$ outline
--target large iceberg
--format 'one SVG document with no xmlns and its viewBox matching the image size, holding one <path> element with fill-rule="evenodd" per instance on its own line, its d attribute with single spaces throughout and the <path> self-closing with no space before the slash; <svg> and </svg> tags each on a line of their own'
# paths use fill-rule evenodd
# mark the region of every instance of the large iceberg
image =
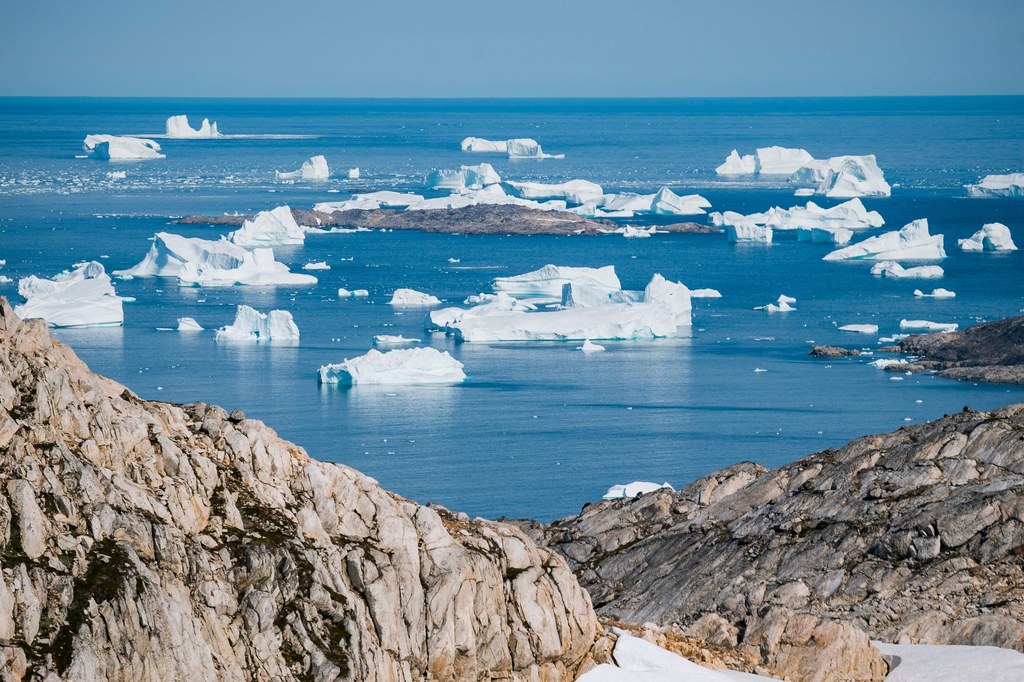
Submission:
<svg viewBox="0 0 1024 682">
<path fill-rule="evenodd" d="M 988 175 L 977 184 L 966 185 L 969 195 L 975 197 L 1024 197 L 1024 173 L 1014 173 L 1002 175 Z"/>
<path fill-rule="evenodd" d="M 871 269 L 871 274 L 886 277 L 898 279 L 932 279 L 944 277 L 944 271 L 941 266 L 933 265 L 929 265 L 906 268 L 895 261 L 881 261 L 874 264 Z"/>
<path fill-rule="evenodd" d="M 151 139 L 101 134 L 91 134 L 86 136 L 83 142 L 84 149 L 91 152 L 93 158 L 114 161 L 130 161 L 167 158 L 159 152 L 161 148 L 158 143 Z"/>
<path fill-rule="evenodd" d="M 831 231 L 838 228 L 850 229 L 863 229 L 880 227 L 885 224 L 882 216 L 876 211 L 868 211 L 858 197 L 829 208 L 824 208 L 811 201 L 802 206 L 794 206 L 786 209 L 776 206 L 764 212 L 745 215 L 731 211 L 710 213 L 712 224 L 719 226 L 741 223 L 751 223 L 769 226 L 779 230 L 790 230 L 819 228 Z"/>
<path fill-rule="evenodd" d="M 216 341 L 243 341 L 266 342 L 296 341 L 301 336 L 290 312 L 283 310 L 273 310 L 268 313 L 262 313 L 247 305 L 238 305 L 234 322 L 230 325 L 219 328 L 216 332 Z"/>
<path fill-rule="evenodd" d="M 466 377 L 462 363 L 456 360 L 447 352 L 442 352 L 430 347 L 392 350 L 385 353 L 372 349 L 365 355 L 336 364 L 323 365 L 318 371 L 320 384 L 447 384 L 463 382 Z"/>
<path fill-rule="evenodd" d="M 757 171 L 757 164 L 755 155 L 751 154 L 740 156 L 737 150 L 733 149 L 727 157 L 724 163 L 714 169 L 717 175 L 754 175 Z"/>
<path fill-rule="evenodd" d="M 739 223 L 726 225 L 726 234 L 728 241 L 738 243 L 748 242 L 755 243 L 771 243 L 773 239 L 773 228 L 752 223 L 738 222 Z"/>
<path fill-rule="evenodd" d="M 619 484 L 611 486 L 601 499 L 607 500 L 628 498 L 632 498 L 662 489 L 667 489 L 674 492 L 674 488 L 669 483 L 665 482 L 661 484 L 643 481 L 636 481 L 626 484 Z"/>
<path fill-rule="evenodd" d="M 73 270 L 65 271 L 50 279 L 44 279 L 32 276 L 19 280 L 18 293 L 26 299 L 25 303 L 15 307 L 15 313 L 23 319 L 42 318 L 52 327 L 121 326 L 124 318 L 121 298 L 117 296 L 110 279 L 101 263 L 94 261 L 77 264 Z"/>
<path fill-rule="evenodd" d="M 447 169 L 433 170 L 426 177 L 424 183 L 428 189 L 447 189 L 455 191 L 463 191 L 467 189 L 480 189 L 501 182 L 501 178 L 490 164 L 483 163 L 478 165 L 462 165 L 459 170 Z"/>
<path fill-rule="evenodd" d="M 408 288 L 399 288 L 394 291 L 389 304 L 396 307 L 430 307 L 442 304 L 440 299 L 432 295 L 421 292 Z"/>
<path fill-rule="evenodd" d="M 254 247 L 303 244 L 305 239 L 305 233 L 295 220 L 291 210 L 288 206 L 280 206 L 270 211 L 263 211 L 259 213 L 251 220 L 245 220 L 240 228 L 228 235 L 228 239 L 239 246 L 248 247 Z"/>
<path fill-rule="evenodd" d="M 207 118 L 204 118 L 200 127 L 198 130 L 192 128 L 189 123 L 186 115 L 176 115 L 168 118 L 166 122 L 166 137 L 177 139 L 206 139 L 222 137 L 222 134 L 219 132 L 216 121 L 211 124 Z"/>
<path fill-rule="evenodd" d="M 502 292 L 514 297 L 543 297 L 557 299 L 562 297 L 564 285 L 572 284 L 574 288 L 605 291 L 609 293 L 621 290 L 621 284 L 615 272 L 614 266 L 609 265 L 599 268 L 559 266 L 549 264 L 537 270 L 514 276 L 495 278 L 492 283 L 492 287 L 495 292 Z"/>
<path fill-rule="evenodd" d="M 588 217 L 605 218 L 631 217 L 636 214 L 679 215 L 700 215 L 706 213 L 705 209 L 711 207 L 710 201 L 698 194 L 677 195 L 667 187 L 663 187 L 658 192 L 649 194 L 622 193 L 605 195 L 588 199 L 571 212 Z"/>
<path fill-rule="evenodd" d="M 754 155 L 745 155 L 741 157 L 734 148 L 724 163 L 716 168 L 716 175 L 790 175 L 807 163 L 814 159 L 806 150 L 773 146 L 772 147 L 758 148 Z"/>
<path fill-rule="evenodd" d="M 520 198 L 529 199 L 564 199 L 568 202 L 576 204 L 583 204 L 588 201 L 596 200 L 601 198 L 605 195 L 601 186 L 585 180 L 576 179 L 556 184 L 549 184 L 534 182 L 509 182 L 508 184 Z"/>
<path fill-rule="evenodd" d="M 461 141 L 461 151 L 483 153 L 505 153 L 510 159 L 525 158 L 532 158 L 541 159 L 550 158 L 559 159 L 564 158 L 564 154 L 546 154 L 537 141 L 529 138 L 519 138 L 499 141 L 495 141 L 474 137 L 467 137 Z"/>
<path fill-rule="evenodd" d="M 1014 251 L 1018 249 L 1012 239 L 1011 233 L 1008 227 L 1001 223 L 989 223 L 969 238 L 958 240 L 959 248 L 964 251 Z"/>
<path fill-rule="evenodd" d="M 296 285 L 315 284 L 318 280 L 314 276 L 290 272 L 288 266 L 275 260 L 272 248 L 247 249 L 225 240 L 206 240 L 162 232 L 155 235 L 149 251 L 142 261 L 128 270 L 115 271 L 115 275 L 123 277 L 177 277 L 180 286 L 281 285 Z"/>
<path fill-rule="evenodd" d="M 326 158 L 322 155 L 318 155 L 310 158 L 303 163 L 299 170 L 290 172 L 275 171 L 275 178 L 278 180 L 327 180 L 330 175 L 330 171 Z"/>
<path fill-rule="evenodd" d="M 494 141 L 476 137 L 468 137 L 462 140 L 461 145 L 462 151 L 482 153 L 507 153 L 508 149 L 508 142 L 505 140 Z"/>
<path fill-rule="evenodd" d="M 827 172 L 814 193 L 833 198 L 847 198 L 868 196 L 887 197 L 891 195 L 891 186 L 885 181 L 883 173 L 877 164 L 874 155 L 838 157 L 844 159 L 839 163 L 833 163 L 835 159 L 828 159 L 829 167 Z"/>
<path fill-rule="evenodd" d="M 918 219 L 906 225 L 898 231 L 889 232 L 862 241 L 829 253 L 822 259 L 828 261 L 851 260 L 935 260 L 945 258 L 942 235 L 929 235 L 928 219 Z"/>
</svg>

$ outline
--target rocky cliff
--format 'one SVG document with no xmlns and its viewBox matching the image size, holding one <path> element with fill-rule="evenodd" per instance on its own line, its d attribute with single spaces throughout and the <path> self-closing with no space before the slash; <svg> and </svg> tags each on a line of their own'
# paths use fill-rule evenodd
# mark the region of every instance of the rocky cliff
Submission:
<svg viewBox="0 0 1024 682">
<path fill-rule="evenodd" d="M 636 623 L 674 624 L 706 641 L 738 647 L 794 680 L 879 680 L 887 668 L 868 638 L 908 642 L 991 645 L 1024 651 L 1024 404 L 986 413 L 965 411 L 936 421 L 854 441 L 840 449 L 823 451 L 773 471 L 751 463 L 737 464 L 693 483 L 674 494 L 666 489 L 629 500 L 597 503 L 548 527 L 526 522 L 522 526 L 567 557 L 601 614 Z"/>
<path fill-rule="evenodd" d="M 560 556 L 536 545 L 519 529 L 419 505 L 382 490 L 375 481 L 348 468 L 318 462 L 260 422 L 205 404 L 177 405 L 142 400 L 121 385 L 93 374 L 66 346 L 52 339 L 41 321 L 21 322 L 0 298 L 0 677 L 6 679 L 257 680 L 381 680 L 448 679 L 570 680 L 587 664 L 600 629 L 589 599 Z"/>
<path fill-rule="evenodd" d="M 959 332 L 914 335 L 900 341 L 898 348 L 900 352 L 918 357 L 908 369 L 936 371 L 940 376 L 962 380 L 995 383 L 1024 384 L 1024 316 L 975 325 Z"/>
</svg>

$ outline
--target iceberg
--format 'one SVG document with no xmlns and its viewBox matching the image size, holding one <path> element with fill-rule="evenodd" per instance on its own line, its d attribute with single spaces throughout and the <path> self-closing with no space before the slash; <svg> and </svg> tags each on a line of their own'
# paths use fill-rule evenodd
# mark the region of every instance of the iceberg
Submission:
<svg viewBox="0 0 1024 682">
<path fill-rule="evenodd" d="M 169 117 L 166 121 L 166 137 L 176 139 L 208 139 L 222 137 L 215 122 L 211 124 L 207 118 L 204 118 L 200 127 L 198 130 L 191 128 L 186 115 L 178 115 Z"/>
<path fill-rule="evenodd" d="M 114 161 L 130 161 L 167 158 L 160 152 L 161 146 L 153 140 L 126 136 L 119 136 L 100 134 L 90 134 L 85 137 L 83 147 L 92 153 L 92 158 Z"/>
<path fill-rule="evenodd" d="M 549 184 L 534 182 L 509 182 L 508 184 L 520 198 L 529 199 L 565 199 L 568 203 L 581 204 L 602 198 L 604 193 L 600 185 L 584 180 L 576 179 L 561 183 Z"/>
<path fill-rule="evenodd" d="M 430 307 L 440 305 L 441 301 L 435 296 L 407 288 L 399 288 L 394 291 L 391 299 L 389 305 L 400 307 Z"/>
<path fill-rule="evenodd" d="M 348 169 L 347 174 L 348 179 L 360 179 L 360 169 L 357 167 Z"/>
<path fill-rule="evenodd" d="M 119 180 L 126 179 L 127 175 L 126 171 L 122 170 L 117 171 L 112 171 L 107 173 L 106 176 L 109 180 Z"/>
<path fill-rule="evenodd" d="M 651 203 L 651 212 L 658 215 L 701 215 L 706 213 L 705 209 L 711 207 L 711 203 L 699 194 L 685 195 L 677 195 L 668 188 L 663 186 L 654 196 Z"/>
<path fill-rule="evenodd" d="M 759 225 L 752 223 L 745 223 L 741 222 L 736 224 L 730 224 L 726 225 L 726 235 L 729 242 L 740 243 L 762 243 L 767 244 L 772 242 L 773 238 L 773 228 Z"/>
<path fill-rule="evenodd" d="M 74 265 L 74 269 L 62 272 L 50 280 L 31 276 L 19 280 L 18 292 L 27 302 L 15 307 L 14 311 L 21 319 L 42 318 L 51 327 L 121 326 L 124 319 L 121 297 L 117 296 L 110 278 L 106 273 L 102 264 L 95 260 Z"/>
<path fill-rule="evenodd" d="M 721 292 L 715 289 L 709 288 L 703 288 L 699 289 L 691 289 L 691 298 L 722 298 Z"/>
<path fill-rule="evenodd" d="M 740 156 L 737 150 L 733 149 L 727 157 L 724 163 L 714 169 L 717 175 L 754 175 L 757 171 L 756 156 L 751 154 Z"/>
<path fill-rule="evenodd" d="M 898 231 L 885 233 L 829 253 L 822 259 L 828 261 L 851 260 L 937 260 L 946 257 L 943 245 L 943 235 L 929 235 L 927 219 L 918 219 L 906 225 Z"/>
<path fill-rule="evenodd" d="M 1002 175 L 992 174 L 985 177 L 978 184 L 966 185 L 969 195 L 973 197 L 1012 197 L 1017 198 L 1024 197 L 1024 173 L 1013 173 Z"/>
<path fill-rule="evenodd" d="M 764 310 L 770 313 L 795 311 L 796 309 L 791 304 L 796 302 L 795 298 L 783 294 L 779 296 L 776 303 L 772 303 L 762 306 L 755 307 L 754 310 Z"/>
<path fill-rule="evenodd" d="M 981 230 L 973 234 L 970 238 L 958 240 L 959 248 L 964 251 L 1013 251 L 1018 250 L 1012 239 L 1011 233 L 1008 227 L 1001 223 L 990 223 L 983 226 Z"/>
<path fill-rule="evenodd" d="M 853 237 L 853 231 L 847 228 L 829 227 L 815 227 L 811 228 L 801 227 L 797 231 L 798 241 L 805 241 L 815 243 L 827 243 L 839 246 L 847 245 Z"/>
<path fill-rule="evenodd" d="M 907 360 L 903 359 L 879 359 L 868 363 L 871 366 L 880 369 L 886 369 L 890 367 L 905 366 L 909 364 Z"/>
<path fill-rule="evenodd" d="M 377 335 L 372 338 L 375 345 L 403 345 L 407 344 L 420 343 L 422 339 L 414 338 L 409 338 L 399 335 Z"/>
<path fill-rule="evenodd" d="M 219 328 L 216 332 L 216 341 L 247 341 L 264 342 L 295 341 L 299 339 L 299 331 L 290 312 L 283 310 L 273 310 L 265 314 L 247 305 L 238 305 L 234 322 L 230 325 Z"/>
<path fill-rule="evenodd" d="M 509 139 L 506 144 L 507 154 L 510 159 L 526 158 L 543 159 L 560 159 L 564 158 L 564 154 L 548 154 L 543 151 L 540 144 L 535 140 L 527 138 Z"/>
<path fill-rule="evenodd" d="M 591 354 L 605 351 L 607 349 L 603 346 L 592 342 L 587 338 L 583 343 L 578 349 L 585 354 Z"/>
<path fill-rule="evenodd" d="M 178 324 L 177 331 L 181 332 L 202 331 L 205 329 L 193 318 L 188 317 L 182 317 L 177 320 Z"/>
<path fill-rule="evenodd" d="M 501 178 L 490 164 L 483 163 L 478 165 L 462 165 L 459 170 L 445 169 L 431 171 L 426 177 L 424 183 L 427 188 L 434 189 L 447 189 L 457 191 L 462 191 L 468 189 L 481 189 L 501 182 Z"/>
<path fill-rule="evenodd" d="M 251 220 L 245 220 L 240 228 L 227 236 L 230 242 L 244 247 L 255 247 L 304 244 L 305 234 L 301 227 L 297 224 L 289 206 L 280 206 L 270 211 L 263 211 L 259 213 Z"/>
<path fill-rule="evenodd" d="M 604 495 L 602 499 L 607 500 L 630 498 L 662 489 L 667 489 L 674 492 L 674 488 L 667 482 L 660 484 L 643 481 L 635 481 L 630 483 L 613 485 Z"/>
<path fill-rule="evenodd" d="M 955 298 L 957 293 L 943 288 L 936 288 L 929 294 L 924 293 L 921 289 L 915 289 L 914 296 L 918 298 L 934 298 L 938 299 L 943 298 Z"/>
<path fill-rule="evenodd" d="M 891 195 L 891 186 L 885 181 L 883 173 L 877 164 L 874 154 L 864 156 L 837 157 L 844 159 L 839 163 L 833 163 L 835 159 L 829 159 L 829 169 L 816 189 L 814 193 L 833 198 L 847 198 L 868 196 L 887 197 Z"/>
<path fill-rule="evenodd" d="M 544 297 L 561 300 L 564 284 L 572 284 L 575 289 L 604 290 L 609 293 L 621 290 L 621 284 L 615 272 L 614 266 L 609 265 L 599 268 L 559 266 L 549 264 L 537 270 L 515 276 L 495 278 L 491 285 L 495 292 L 503 292 L 512 297 Z"/>
<path fill-rule="evenodd" d="M 620 231 L 624 238 L 648 238 L 652 236 L 656 233 L 656 227 L 654 226 L 648 228 L 644 228 L 631 225 L 627 225 L 617 231 Z"/>
<path fill-rule="evenodd" d="M 705 209 L 711 207 L 710 201 L 698 194 L 677 195 L 667 187 L 663 187 L 658 192 L 650 194 L 621 193 L 615 194 L 608 194 L 583 202 L 583 206 L 573 212 L 590 217 L 631 217 L 635 214 L 682 215 L 701 215 L 706 213 Z"/>
<path fill-rule="evenodd" d="M 343 288 L 339 288 L 338 293 L 338 298 L 351 298 L 368 297 L 369 293 L 368 290 L 362 289 L 350 290 Z"/>
<path fill-rule="evenodd" d="M 900 329 L 906 331 L 922 331 L 930 333 L 935 332 L 949 332 L 956 331 L 960 325 L 953 323 L 940 323 L 924 320 L 912 320 L 902 319 L 900 322 Z"/>
<path fill-rule="evenodd" d="M 851 324 L 838 327 L 838 330 L 847 332 L 867 334 L 873 335 L 878 333 L 878 325 L 872 324 Z"/>
<path fill-rule="evenodd" d="M 331 266 L 324 261 L 320 261 L 316 262 L 310 262 L 303 265 L 301 269 L 309 271 L 316 270 L 330 270 Z"/>
<path fill-rule="evenodd" d="M 276 180 L 327 180 L 330 175 L 330 171 L 326 158 L 322 155 L 318 155 L 310 158 L 303 163 L 299 170 L 291 172 L 274 171 Z"/>
<path fill-rule="evenodd" d="M 372 349 L 365 355 L 336 364 L 323 365 L 318 371 L 320 384 L 443 384 L 458 383 L 465 380 L 464 365 L 450 356 L 449 352 L 442 352 L 430 347 L 392 350 L 385 353 Z"/>
<path fill-rule="evenodd" d="M 814 159 L 806 150 L 773 146 L 772 147 L 758 148 L 754 154 L 741 156 L 735 149 L 729 154 L 724 163 L 716 168 L 716 175 L 790 175 L 807 163 Z"/>
<path fill-rule="evenodd" d="M 506 140 L 497 141 L 493 141 L 482 138 L 472 137 L 468 137 L 462 140 L 461 145 L 461 151 L 483 153 L 508 153 L 508 144 Z"/>
<path fill-rule="evenodd" d="M 810 200 L 805 206 L 794 206 L 786 209 L 776 206 L 765 212 L 745 215 L 730 211 L 710 213 L 712 223 L 717 226 L 742 223 L 751 223 L 768 226 L 778 230 L 820 229 L 831 231 L 843 228 L 850 230 L 881 227 L 885 223 L 882 217 L 877 211 L 867 211 L 860 199 L 855 198 L 829 208 L 822 208 Z"/>
<path fill-rule="evenodd" d="M 940 278 L 944 276 L 944 271 L 942 267 L 933 265 L 905 268 L 897 262 L 893 261 L 884 261 L 873 264 L 870 273 L 874 275 L 899 279 L 929 279 Z"/>
</svg>

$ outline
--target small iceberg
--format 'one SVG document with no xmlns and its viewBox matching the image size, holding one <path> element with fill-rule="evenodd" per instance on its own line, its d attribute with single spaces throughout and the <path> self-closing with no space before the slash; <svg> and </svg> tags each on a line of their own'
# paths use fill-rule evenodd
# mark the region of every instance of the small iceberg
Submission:
<svg viewBox="0 0 1024 682">
<path fill-rule="evenodd" d="M 273 310 L 265 314 L 247 305 L 238 305 L 235 320 L 231 325 L 219 328 L 216 332 L 216 341 L 243 341 L 266 342 L 295 341 L 299 339 L 299 331 L 290 312 L 283 310 Z"/>
<path fill-rule="evenodd" d="M 791 305 L 796 302 L 795 298 L 783 294 L 779 296 L 776 303 L 770 303 L 766 305 L 755 307 L 754 310 L 764 310 L 770 313 L 785 312 L 795 311 L 797 309 Z"/>
<path fill-rule="evenodd" d="M 639 227 L 631 225 L 627 225 L 617 231 L 625 238 L 651 238 L 656 232 L 656 226 L 652 226 L 648 228 Z"/>
<path fill-rule="evenodd" d="M 389 304 L 396 307 L 430 307 L 439 305 L 442 303 L 440 299 L 432 295 L 407 288 L 399 288 L 394 291 Z"/>
<path fill-rule="evenodd" d="M 347 174 L 348 179 L 360 179 L 360 169 L 357 167 L 348 169 Z"/>
<path fill-rule="evenodd" d="M 110 180 L 119 180 L 126 179 L 127 175 L 126 171 L 122 170 L 117 171 L 106 172 L 106 177 Z"/>
<path fill-rule="evenodd" d="M 121 326 L 124 320 L 122 298 L 116 295 L 110 277 L 106 273 L 102 264 L 95 260 L 74 265 L 74 269 L 62 272 L 51 279 L 46 279 L 30 276 L 19 281 L 18 292 L 27 302 L 15 307 L 14 312 L 22 319 L 43 318 L 50 327 L 74 327 Z"/>
<path fill-rule="evenodd" d="M 1013 251 L 1018 250 L 1012 239 L 1011 233 L 1008 227 L 1001 223 L 990 223 L 985 225 L 968 239 L 958 239 L 958 247 L 964 251 Z"/>
<path fill-rule="evenodd" d="M 945 272 L 941 266 L 933 265 L 921 266 L 906 268 L 895 261 L 881 261 L 873 265 L 870 272 L 873 275 L 899 279 L 929 279 L 942 278 Z"/>
<path fill-rule="evenodd" d="M 429 189 L 446 189 L 459 192 L 469 189 L 480 189 L 501 182 L 501 178 L 490 164 L 484 163 L 477 165 L 463 165 L 457 170 L 448 169 L 434 170 L 427 175 L 424 181 L 425 186 Z"/>
<path fill-rule="evenodd" d="M 188 317 L 183 317 L 177 319 L 177 331 L 182 332 L 203 331 L 204 329 L 194 318 Z"/>
<path fill-rule="evenodd" d="M 464 364 L 454 359 L 448 352 L 442 352 L 430 347 L 392 350 L 385 353 L 372 349 L 365 355 L 336 364 L 323 365 L 318 371 L 320 383 L 349 385 L 362 384 L 444 384 L 459 383 L 465 380 Z"/>
<path fill-rule="evenodd" d="M 118 136 L 102 134 L 90 134 L 85 137 L 83 146 L 87 151 L 91 152 L 92 158 L 113 161 L 131 161 L 161 159 L 166 158 L 164 154 L 160 153 L 161 146 L 153 140 L 126 136 Z"/>
<path fill-rule="evenodd" d="M 1024 173 L 1013 173 L 1002 175 L 993 174 L 988 175 L 977 184 L 966 185 L 969 195 L 973 197 L 1006 197 L 1019 198 L 1024 197 Z"/>
<path fill-rule="evenodd" d="M 368 290 L 362 289 L 350 290 L 343 288 L 339 288 L 338 293 L 338 298 L 353 298 L 368 297 L 369 294 Z"/>
<path fill-rule="evenodd" d="M 905 366 L 910 363 L 904 359 L 878 359 L 868 363 L 869 365 L 878 369 L 886 369 L 890 367 Z"/>
<path fill-rule="evenodd" d="M 416 343 L 420 343 L 422 339 L 414 338 L 409 338 L 399 335 L 377 335 L 372 338 L 375 345 L 404 345 Z"/>
<path fill-rule="evenodd" d="M 674 488 L 667 482 L 660 484 L 643 481 L 635 481 L 630 483 L 614 485 L 607 490 L 602 499 L 607 500 L 630 498 L 634 498 L 640 495 L 663 489 L 667 489 L 675 493 Z"/>
<path fill-rule="evenodd" d="M 877 334 L 879 329 L 878 325 L 872 324 L 850 324 L 842 326 L 838 327 L 839 332 L 840 331 L 873 335 Z"/>
<path fill-rule="evenodd" d="M 303 163 L 299 170 L 291 172 L 287 172 L 275 171 L 275 180 L 308 180 L 312 181 L 327 180 L 330 175 L 330 171 L 326 158 L 322 155 L 318 155 L 310 158 Z"/>
<path fill-rule="evenodd" d="M 891 188 L 884 178 L 884 174 L 877 164 L 874 154 L 864 156 L 854 156 L 836 157 L 826 161 L 827 169 L 822 180 L 815 189 L 815 193 L 831 198 L 874 197 L 887 197 L 891 195 Z M 800 178 L 800 170 L 795 175 Z"/>
<path fill-rule="evenodd" d="M 607 349 L 603 346 L 592 342 L 588 339 L 584 339 L 583 345 L 577 348 L 585 354 L 591 354 L 605 351 Z"/>
<path fill-rule="evenodd" d="M 270 211 L 261 211 L 251 220 L 245 220 L 240 228 L 228 235 L 228 239 L 235 244 L 245 247 L 255 247 L 293 245 L 303 244 L 305 240 L 305 233 L 295 220 L 290 208 L 286 206 L 280 206 Z"/>
<path fill-rule="evenodd" d="M 918 219 L 906 225 L 898 231 L 888 232 L 862 241 L 829 253 L 822 259 L 826 261 L 853 260 L 938 260 L 946 257 L 943 245 L 943 235 L 929 235 L 928 219 Z"/>
<path fill-rule="evenodd" d="M 940 323 L 924 320 L 910 320 L 904 319 L 900 321 L 900 329 L 906 331 L 923 331 L 928 333 L 939 332 L 949 332 L 956 331 L 960 325 L 953 323 Z"/>
<path fill-rule="evenodd" d="M 918 298 L 934 298 L 938 299 L 949 298 L 955 298 L 957 293 L 943 288 L 936 288 L 929 294 L 924 293 L 921 289 L 915 289 L 914 296 Z"/>
<path fill-rule="evenodd" d="M 537 200 L 542 199 L 562 199 L 575 204 L 583 204 L 588 201 L 600 199 L 605 195 L 601 186 L 585 180 L 576 179 L 556 184 L 548 184 L 536 182 L 508 182 L 509 187 L 521 198 Z"/>
<path fill-rule="evenodd" d="M 305 263 L 302 267 L 303 270 L 311 271 L 318 270 L 330 270 L 331 266 L 324 261 L 320 261 L 316 262 Z"/>
<path fill-rule="evenodd" d="M 200 127 L 198 130 L 192 128 L 189 123 L 186 115 L 177 115 L 169 117 L 166 121 L 166 137 L 173 139 L 207 139 L 218 138 L 223 136 L 219 131 L 216 122 L 210 123 L 209 119 L 204 118 Z"/>
<path fill-rule="evenodd" d="M 860 199 L 855 198 L 826 209 L 811 201 L 802 206 L 794 206 L 786 209 L 776 206 L 764 212 L 745 215 L 733 211 L 715 212 L 709 214 L 713 225 L 721 227 L 730 224 L 751 223 L 773 227 L 778 230 L 822 229 L 831 231 L 843 228 L 850 230 L 874 228 L 884 226 L 884 218 L 876 211 L 868 211 Z"/>
<path fill-rule="evenodd" d="M 755 224 L 742 222 L 735 224 L 726 225 L 726 237 L 729 242 L 738 243 L 756 243 L 767 244 L 772 243 L 773 237 L 773 228 Z"/>
<path fill-rule="evenodd" d="M 791 175 L 805 164 L 813 160 L 812 155 L 803 149 L 786 148 L 777 146 L 756 149 L 755 154 L 740 156 L 735 149 L 729 154 L 724 163 L 716 168 L 716 175 Z"/>
<path fill-rule="evenodd" d="M 722 298 L 721 292 L 715 289 L 709 288 L 704 288 L 700 289 L 692 289 L 690 293 L 691 298 Z"/>
</svg>

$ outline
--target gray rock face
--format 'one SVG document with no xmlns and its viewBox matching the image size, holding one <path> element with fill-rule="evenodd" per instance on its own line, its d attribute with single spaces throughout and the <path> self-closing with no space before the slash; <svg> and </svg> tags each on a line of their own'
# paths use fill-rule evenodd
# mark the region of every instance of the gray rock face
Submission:
<svg viewBox="0 0 1024 682">
<path fill-rule="evenodd" d="M 2 678 L 258 680 L 392 680 L 451 679 L 570 680 L 587 665 L 600 629 L 590 601 L 560 556 L 538 547 L 518 528 L 418 505 L 381 489 L 375 481 L 348 468 L 315 461 L 260 422 L 204 403 L 182 406 L 141 400 L 122 386 L 91 373 L 66 346 L 52 339 L 41 321 L 21 322 L 0 298 L 0 669 Z"/>
<path fill-rule="evenodd" d="M 987 413 L 965 412 L 884 435 L 861 438 L 840 449 L 824 451 L 773 471 L 748 463 L 732 466 L 673 493 L 664 489 L 630 500 L 597 503 L 550 526 L 526 525 L 526 530 L 564 555 L 591 594 L 600 614 L 636 623 L 676 624 L 700 635 L 707 614 L 715 614 L 736 628 L 738 645 L 793 679 L 881 679 L 886 667 L 868 640 L 1001 646 L 1024 651 L 1024 425 L 1024 404 Z"/>
<path fill-rule="evenodd" d="M 915 335 L 902 340 L 899 344 L 899 352 L 920 357 L 914 363 L 923 370 L 932 370 L 944 377 L 963 380 L 993 383 L 1024 384 L 1024 316 L 975 325 L 959 332 Z"/>
<path fill-rule="evenodd" d="M 824 345 L 813 346 L 809 354 L 814 357 L 831 358 L 853 356 L 859 356 L 861 352 L 857 349 L 849 349 L 841 347 Z"/>
</svg>

